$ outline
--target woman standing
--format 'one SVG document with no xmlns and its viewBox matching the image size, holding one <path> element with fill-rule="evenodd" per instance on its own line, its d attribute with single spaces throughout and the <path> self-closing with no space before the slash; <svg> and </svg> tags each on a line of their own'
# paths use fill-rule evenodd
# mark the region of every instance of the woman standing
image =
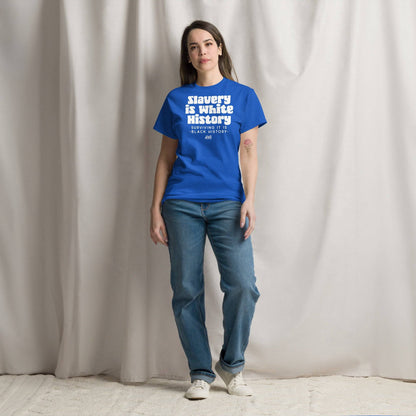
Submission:
<svg viewBox="0 0 416 416">
<path fill-rule="evenodd" d="M 215 25 L 198 19 L 185 28 L 182 36 L 180 73 L 182 86 L 170 91 L 164 102 L 154 127 L 163 137 L 155 174 L 154 191 L 151 213 L 151 238 L 155 244 L 160 243 L 168 246 L 171 265 L 172 306 L 181 342 L 188 361 L 192 384 L 185 394 L 188 399 L 200 399 L 208 397 L 210 385 L 216 376 L 212 369 L 212 360 L 205 323 L 203 261 L 205 241 L 208 237 L 216 257 L 221 277 L 220 287 L 224 294 L 223 303 L 224 342 L 215 369 L 225 383 L 230 394 L 249 396 L 252 392 L 243 379 L 244 353 L 248 344 L 251 323 L 259 293 L 255 281 L 251 236 L 255 225 L 254 195 L 258 168 L 256 144 L 258 128 L 267 122 L 254 90 L 235 81 L 232 76 L 233 66 L 222 36 Z"/>
</svg>

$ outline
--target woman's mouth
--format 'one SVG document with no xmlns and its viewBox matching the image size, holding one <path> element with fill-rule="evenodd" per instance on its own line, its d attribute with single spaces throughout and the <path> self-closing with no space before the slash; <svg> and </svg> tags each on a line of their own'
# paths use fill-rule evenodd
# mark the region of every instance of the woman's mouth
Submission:
<svg viewBox="0 0 416 416">
<path fill-rule="evenodd" d="M 210 60 L 208 59 L 201 59 L 199 62 L 202 64 L 204 64 L 208 62 Z"/>
</svg>

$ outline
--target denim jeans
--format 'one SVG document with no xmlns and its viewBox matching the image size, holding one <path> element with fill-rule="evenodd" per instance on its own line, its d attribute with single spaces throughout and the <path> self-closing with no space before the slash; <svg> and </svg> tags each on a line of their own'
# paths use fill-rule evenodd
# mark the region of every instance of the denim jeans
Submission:
<svg viewBox="0 0 416 416">
<path fill-rule="evenodd" d="M 205 323 L 204 282 L 203 267 L 204 248 L 207 234 L 217 260 L 220 276 L 220 287 L 224 295 L 222 303 L 224 339 L 219 359 L 221 366 L 224 370 L 234 374 L 242 371 L 245 362 L 244 353 L 248 344 L 250 328 L 257 300 L 260 295 L 256 286 L 251 237 L 244 241 L 244 233 L 248 225 L 248 217 L 244 228 L 240 228 L 240 218 L 241 202 L 232 200 L 210 203 L 202 203 L 168 198 L 162 205 L 162 216 L 166 225 L 171 266 L 170 282 L 173 291 L 172 306 L 181 343 L 187 358 L 190 371 L 191 381 L 202 379 L 212 384 L 216 376 L 212 369 L 212 360 Z"/>
</svg>

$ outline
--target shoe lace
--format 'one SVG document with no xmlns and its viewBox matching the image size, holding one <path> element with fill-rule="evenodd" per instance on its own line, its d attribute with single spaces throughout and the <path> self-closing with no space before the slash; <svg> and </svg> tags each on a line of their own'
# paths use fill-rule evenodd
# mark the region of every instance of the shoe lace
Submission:
<svg viewBox="0 0 416 416">
<path fill-rule="evenodd" d="M 205 387 L 205 383 L 206 383 L 205 381 L 200 379 L 196 379 L 193 384 L 195 388 L 199 388 L 204 389 Z"/>
<path fill-rule="evenodd" d="M 231 381 L 230 384 L 231 387 L 235 387 L 245 385 L 247 385 L 244 380 L 241 372 L 235 375 Z"/>
</svg>

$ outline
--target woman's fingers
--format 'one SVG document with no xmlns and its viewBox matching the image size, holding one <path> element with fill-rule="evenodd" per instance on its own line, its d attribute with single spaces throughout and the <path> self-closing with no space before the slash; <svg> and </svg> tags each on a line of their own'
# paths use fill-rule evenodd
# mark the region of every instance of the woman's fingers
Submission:
<svg viewBox="0 0 416 416">
<path fill-rule="evenodd" d="M 240 222 L 240 228 L 243 228 L 245 224 L 246 221 L 247 211 L 244 207 L 241 209 Z"/>
<path fill-rule="evenodd" d="M 162 230 L 162 227 L 152 230 L 151 235 L 152 240 L 155 244 L 160 243 L 166 246 L 167 246 L 167 239 L 166 230 Z"/>
<path fill-rule="evenodd" d="M 152 223 L 150 232 L 152 241 L 154 242 L 154 244 L 160 243 L 166 246 L 167 246 L 168 240 L 166 228 L 162 217 L 158 215 L 157 216 L 152 218 Z"/>
<path fill-rule="evenodd" d="M 160 230 L 158 234 L 160 238 L 161 243 L 166 246 L 167 246 L 168 240 L 166 229 L 166 228 L 164 224 L 163 223 L 160 227 Z"/>
<path fill-rule="evenodd" d="M 246 217 L 248 217 L 249 221 L 249 225 L 246 230 L 244 234 L 244 239 L 247 239 L 251 234 L 254 230 L 255 224 L 255 213 L 243 206 L 241 211 L 240 222 L 240 227 L 243 228 L 245 223 L 246 223 Z"/>
<path fill-rule="evenodd" d="M 253 215 L 249 212 L 247 212 L 247 216 L 249 220 L 249 225 L 244 234 L 244 239 L 247 239 L 251 235 L 254 230 L 255 224 L 255 215 Z"/>
</svg>

